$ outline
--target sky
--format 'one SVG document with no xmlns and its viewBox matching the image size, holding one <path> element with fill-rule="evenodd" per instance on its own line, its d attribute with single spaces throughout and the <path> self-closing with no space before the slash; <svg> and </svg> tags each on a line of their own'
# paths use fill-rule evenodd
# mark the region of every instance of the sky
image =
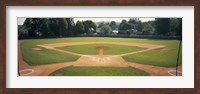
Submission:
<svg viewBox="0 0 200 94">
<path fill-rule="evenodd" d="M 74 20 L 76 23 L 79 19 L 79 21 L 92 20 L 94 22 L 103 22 L 101 21 L 108 22 L 113 21 L 118 22 L 122 22 L 120 21 L 124 19 L 128 21 L 130 18 L 74 18 Z M 143 22 L 145 22 L 155 20 L 155 18 L 138 18 Z M 18 18 L 18 25 L 23 25 L 24 22 L 26 18 Z"/>
</svg>

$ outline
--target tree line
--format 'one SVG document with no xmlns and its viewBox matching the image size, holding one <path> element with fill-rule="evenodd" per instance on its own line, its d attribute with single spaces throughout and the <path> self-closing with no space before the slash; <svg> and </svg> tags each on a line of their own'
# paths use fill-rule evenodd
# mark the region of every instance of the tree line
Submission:
<svg viewBox="0 0 200 94">
<path fill-rule="evenodd" d="M 128 34 L 141 35 L 155 35 L 172 36 L 181 36 L 182 34 L 182 18 L 155 18 L 155 21 L 141 22 L 140 20 L 132 19 L 128 20 L 130 21 L 122 20 L 119 26 L 119 34 L 125 34 L 130 35 Z"/>
<path fill-rule="evenodd" d="M 23 26 L 19 27 L 18 30 L 18 36 L 19 38 L 28 37 L 32 38 L 43 37 L 63 37 L 72 36 L 80 34 L 88 34 L 96 32 L 96 25 L 93 21 L 89 20 L 85 21 L 77 21 L 77 23 L 74 22 L 73 18 L 26 18 L 26 20 L 24 22 Z"/>
<path fill-rule="evenodd" d="M 23 25 L 22 26 L 18 26 L 18 37 L 20 38 L 29 37 L 27 38 L 47 37 L 61 37 L 74 36 L 82 34 L 97 34 L 95 33 L 102 34 L 114 34 L 114 30 L 119 32 L 115 33 L 115 34 L 132 35 L 154 35 L 173 36 L 181 36 L 182 34 L 182 18 L 156 18 L 154 21 L 142 22 L 137 18 L 131 18 L 127 21 L 128 20 L 123 20 L 118 24 L 114 21 L 109 22 L 105 23 L 105 22 L 100 23 L 97 27 L 97 24 L 91 20 L 81 21 L 74 22 L 73 18 L 26 18 Z"/>
</svg>

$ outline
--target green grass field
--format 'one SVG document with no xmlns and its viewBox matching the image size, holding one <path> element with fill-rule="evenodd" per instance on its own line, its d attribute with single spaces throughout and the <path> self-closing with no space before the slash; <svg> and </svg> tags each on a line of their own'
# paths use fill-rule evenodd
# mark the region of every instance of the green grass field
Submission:
<svg viewBox="0 0 200 94">
<path fill-rule="evenodd" d="M 168 67 L 174 67 L 176 66 L 176 62 L 178 51 L 176 53 L 175 49 L 174 52 L 172 48 L 172 51 L 165 50 L 159 49 L 155 49 L 157 50 L 154 50 L 146 52 L 136 54 L 124 56 L 123 57 L 126 61 L 133 62 L 141 63 L 142 64 L 146 64 L 159 66 Z M 179 58 L 180 56 L 180 58 L 178 63 L 181 64 L 182 62 L 182 58 L 181 60 L 182 54 L 180 54 Z"/>
<path fill-rule="evenodd" d="M 92 55 L 98 54 L 99 52 L 99 50 L 95 47 L 103 46 L 108 48 L 104 49 L 104 54 L 107 55 L 115 55 L 122 54 L 130 52 L 132 52 L 144 49 L 145 48 L 141 48 L 132 46 L 119 45 L 111 44 L 87 44 L 83 45 L 79 45 L 69 46 L 58 48 L 60 49 L 69 51 L 81 54 Z"/>
<path fill-rule="evenodd" d="M 146 72 L 132 67 L 77 67 L 69 66 L 71 67 L 66 67 L 58 70 L 50 74 L 49 76 L 103 76 L 101 75 L 106 76 L 146 76 L 150 75 Z"/>
<path fill-rule="evenodd" d="M 145 64 L 160 66 L 169 67 L 174 67 L 176 63 L 177 54 L 178 54 L 179 41 L 177 40 L 169 40 L 155 39 L 151 39 L 131 38 L 118 38 L 98 37 L 78 37 L 76 38 L 65 38 L 45 39 L 32 39 L 22 42 L 21 46 L 23 59 L 29 64 L 32 65 L 38 65 L 55 63 L 71 61 L 73 61 L 79 58 L 79 56 L 72 55 L 70 54 L 57 52 L 50 50 L 43 49 L 38 51 L 32 50 L 32 48 L 39 47 L 36 45 L 43 44 L 57 43 L 70 42 L 120 42 L 139 43 L 145 43 L 152 44 L 165 45 L 168 50 L 159 49 L 155 50 L 152 50 L 147 52 L 141 53 L 126 56 L 122 57 L 127 61 Z M 180 65 L 182 62 L 182 56 L 180 56 L 179 63 Z M 121 50 L 118 52 L 115 53 L 119 53 Z M 90 53 L 90 51 L 87 52 Z"/>
<path fill-rule="evenodd" d="M 72 54 L 62 53 L 58 52 L 45 49 L 39 50 L 40 51 L 32 50 L 32 49 L 27 47 L 26 45 L 22 45 L 21 49 L 22 48 L 23 49 L 22 54 L 24 61 L 25 61 L 30 65 L 34 65 L 49 64 L 64 62 L 73 61 L 77 60 L 80 56 L 70 55 Z"/>
</svg>

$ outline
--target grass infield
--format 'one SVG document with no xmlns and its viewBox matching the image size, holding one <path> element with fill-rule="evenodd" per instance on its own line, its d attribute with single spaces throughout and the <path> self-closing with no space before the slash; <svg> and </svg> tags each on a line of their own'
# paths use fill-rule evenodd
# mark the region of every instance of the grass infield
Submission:
<svg viewBox="0 0 200 94">
<path fill-rule="evenodd" d="M 132 52 L 144 49 L 144 48 L 137 47 L 131 46 L 122 45 L 108 44 L 86 44 L 84 45 L 79 45 L 71 46 L 67 46 L 59 48 L 60 49 L 69 51 L 81 54 L 92 55 L 94 55 L 99 54 L 99 50 L 95 47 L 102 47 L 100 46 L 107 47 L 104 50 L 104 54 L 107 55 L 115 55 L 122 54 L 130 52 Z"/>
<path fill-rule="evenodd" d="M 146 72 L 142 70 L 131 67 L 77 67 L 69 66 L 71 67 L 66 67 L 58 70 L 50 74 L 49 76 L 147 76 L 150 75 Z"/>
</svg>

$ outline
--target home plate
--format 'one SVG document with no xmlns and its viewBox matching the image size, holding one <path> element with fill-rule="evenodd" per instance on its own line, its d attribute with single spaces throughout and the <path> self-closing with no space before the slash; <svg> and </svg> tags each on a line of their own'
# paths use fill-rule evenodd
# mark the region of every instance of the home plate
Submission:
<svg viewBox="0 0 200 94">
<path fill-rule="evenodd" d="M 128 66 L 125 61 L 121 56 L 112 57 L 108 56 L 99 57 L 99 56 L 92 55 L 88 57 L 83 56 L 81 57 L 76 61 L 75 60 L 74 66 L 115 66 L 122 67 L 126 67 Z"/>
</svg>

